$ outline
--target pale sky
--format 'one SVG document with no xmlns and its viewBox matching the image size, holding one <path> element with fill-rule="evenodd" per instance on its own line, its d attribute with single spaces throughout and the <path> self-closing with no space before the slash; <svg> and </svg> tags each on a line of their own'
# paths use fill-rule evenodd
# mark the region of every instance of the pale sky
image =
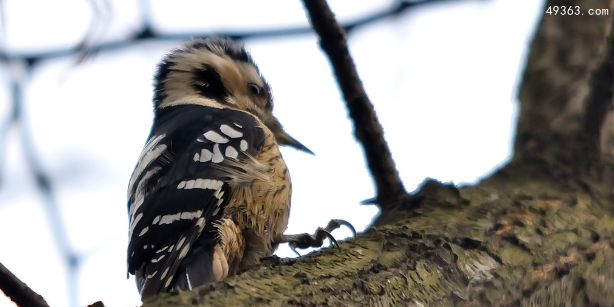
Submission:
<svg viewBox="0 0 614 307">
<path fill-rule="evenodd" d="M 354 30 L 349 38 L 350 49 L 367 92 L 376 109 L 401 177 L 408 191 L 412 191 L 427 177 L 454 183 L 473 183 L 509 158 L 517 111 L 517 88 L 536 23 L 543 13 L 542 0 L 492 0 L 488 1 L 453 1 L 424 6 L 401 15 Z M 76 67 L 74 58 L 62 58 L 37 65 L 27 81 L 24 110 L 39 158 L 45 170 L 50 174 L 71 248 L 84 257 L 78 277 L 78 305 L 85 306 L 101 299 L 109 307 L 139 305 L 140 301 L 133 277 L 126 281 L 127 214 L 126 197 L 127 183 L 152 124 L 151 81 L 155 66 L 167 50 L 178 46 L 179 42 L 155 42 L 101 54 Z M 298 36 L 248 40 L 246 44 L 274 92 L 275 113 L 289 133 L 316 153 L 315 157 L 287 148 L 282 151 L 293 180 L 292 212 L 287 233 L 310 233 L 333 218 L 343 218 L 363 231 L 378 211 L 375 207 L 358 205 L 375 194 L 361 149 L 352 135 L 352 126 L 325 56 L 320 52 L 315 35 Z M 53 306 L 69 306 L 66 265 L 54 241 L 40 193 L 36 189 L 22 150 L 17 128 L 9 130 L 6 152 L 0 154 L 0 261 Z M 300 0 L 238 1 L 151 1 L 154 24 L 159 31 L 192 33 L 266 29 L 308 24 Z M 5 28 L 0 43 L 12 52 L 32 52 L 75 45 L 86 31 L 93 13 L 85 0 L 5 0 L 4 5 Z M 138 29 L 141 20 L 136 2 L 113 0 L 109 29 L 97 33 L 101 42 L 119 38 Z M 334 1 L 328 1 L 341 21 L 349 21 L 387 7 L 392 1 Z M 7 118 L 9 70 L 3 65 L 0 71 L 0 120 Z M 292 258 L 293 253 L 283 245 L 276 254 Z M 0 294 L 0 307 L 15 305 Z M 350 234 L 346 229 L 333 233 L 339 239 Z"/>
</svg>

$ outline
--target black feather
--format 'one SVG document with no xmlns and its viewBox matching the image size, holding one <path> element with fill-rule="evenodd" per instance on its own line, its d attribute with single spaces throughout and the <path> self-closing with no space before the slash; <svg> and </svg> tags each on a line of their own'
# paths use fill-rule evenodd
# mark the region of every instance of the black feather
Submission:
<svg viewBox="0 0 614 307">
<path fill-rule="evenodd" d="M 230 95 L 224 85 L 220 75 L 212 66 L 208 65 L 204 65 L 203 69 L 196 71 L 194 75 L 193 88 L 202 96 L 208 98 L 214 99 L 220 102 L 224 102 L 224 98 Z"/>
<path fill-rule="evenodd" d="M 156 146 L 149 146 L 150 152 L 159 146 L 166 146 L 165 150 L 158 155 L 140 172 L 133 173 L 135 183 L 129 193 L 129 206 L 131 225 L 134 229 L 131 234 L 128 250 L 128 272 L 136 275 L 143 299 L 162 291 L 167 291 L 174 287 L 184 288 L 186 284 L 185 275 L 189 273 L 192 287 L 198 286 L 200 282 L 210 281 L 212 277 L 210 270 L 213 246 L 218 242 L 212 224 L 221 217 L 231 191 L 227 181 L 217 170 L 211 161 L 206 162 L 194 161 L 195 153 L 201 153 L 203 149 L 213 152 L 213 147 L 217 145 L 223 154 L 227 147 L 232 145 L 239 153 L 237 159 L 241 161 L 247 161 L 247 154 L 257 158 L 265 137 L 257 119 L 245 112 L 194 105 L 180 105 L 163 108 L 156 116 L 149 139 L 161 138 Z M 178 189 L 180 182 L 198 179 L 217 180 L 223 182 L 220 191 L 224 192 L 218 213 L 214 216 L 218 202 L 216 190 L 208 188 Z M 240 132 L 243 136 L 234 138 L 227 136 L 227 143 L 216 143 L 203 137 L 205 132 L 213 131 L 225 137 L 221 129 L 221 125 L 227 125 Z M 190 247 L 184 258 L 180 258 L 180 250 L 175 249 L 169 252 L 169 246 L 176 246 L 182 237 Z M 248 142 L 248 149 L 244 153 L 240 149 L 241 140 Z M 160 223 L 164 216 L 177 218 L 170 223 Z M 195 226 L 199 218 L 204 218 L 205 224 L 200 228 Z M 160 169 L 154 174 L 145 175 L 154 168 Z M 198 267 L 203 262 L 209 263 L 209 267 Z M 192 218 L 178 218 L 185 213 Z M 223 165 L 229 158 L 225 157 L 219 165 Z M 144 195 L 141 204 L 138 195 Z M 165 278 L 160 278 L 166 269 Z M 200 212 L 200 216 L 194 216 L 196 212 Z M 147 151 L 141 157 L 147 157 Z"/>
</svg>

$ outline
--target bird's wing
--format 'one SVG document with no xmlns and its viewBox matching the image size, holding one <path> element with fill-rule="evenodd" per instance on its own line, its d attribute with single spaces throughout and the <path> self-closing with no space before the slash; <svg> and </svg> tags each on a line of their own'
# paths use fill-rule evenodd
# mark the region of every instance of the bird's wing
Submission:
<svg viewBox="0 0 614 307">
<path fill-rule="evenodd" d="M 130 225 L 128 255 L 128 273 L 137 275 L 137 283 L 143 299 L 170 288 L 181 274 L 189 274 L 186 265 L 182 265 L 182 260 L 197 248 L 202 249 L 201 254 L 212 258 L 213 248 L 218 239 L 211 229 L 212 223 L 220 218 L 231 194 L 232 185 L 239 179 L 242 165 L 253 165 L 264 144 L 265 134 L 257 119 L 245 112 L 194 105 L 171 106 L 158 111 L 151 133 L 130 181 L 128 199 Z"/>
</svg>

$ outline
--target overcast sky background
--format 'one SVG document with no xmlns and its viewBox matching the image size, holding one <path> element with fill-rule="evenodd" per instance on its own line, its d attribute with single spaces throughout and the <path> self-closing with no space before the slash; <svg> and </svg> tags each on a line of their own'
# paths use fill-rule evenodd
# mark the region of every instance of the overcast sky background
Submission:
<svg viewBox="0 0 614 307">
<path fill-rule="evenodd" d="M 354 30 L 349 38 L 350 49 L 364 85 L 376 109 L 398 169 L 408 191 L 412 191 L 427 177 L 458 184 L 474 182 L 509 158 L 517 111 L 517 89 L 534 29 L 544 10 L 542 0 L 492 0 L 488 1 L 453 1 L 423 6 L 401 15 Z M 141 303 L 133 279 L 126 280 L 127 219 L 126 185 L 148 134 L 152 122 L 151 81 L 155 66 L 167 50 L 178 46 L 179 42 L 151 42 L 124 49 L 100 54 L 77 67 L 72 56 L 41 63 L 29 74 L 24 95 L 25 113 L 40 162 L 51 178 L 71 247 L 84 257 L 79 274 L 78 303 L 81 307 L 101 299 L 108 306 L 133 306 Z M 345 219 L 362 231 L 379 211 L 373 206 L 360 206 L 360 201 L 374 196 L 372 181 L 365 166 L 362 151 L 352 135 L 352 127 L 326 58 L 319 49 L 315 35 L 309 35 L 249 40 L 245 42 L 275 94 L 275 113 L 289 133 L 316 153 L 314 157 L 292 149 L 282 150 L 293 180 L 292 212 L 287 233 L 310 233 L 333 218 Z M 54 242 L 42 200 L 24 157 L 17 126 L 10 129 L 0 158 L 0 262 L 46 299 L 50 306 L 69 306 L 66 264 Z M 308 24 L 299 0 L 237 1 L 158 0 L 150 3 L 155 28 L 164 32 L 212 32 L 280 28 Z M 3 0 L 4 27 L 0 42 L 3 48 L 12 52 L 33 52 L 73 46 L 84 36 L 93 14 L 87 1 L 79 0 Z M 109 27 L 97 34 L 98 41 L 116 40 L 137 30 L 142 23 L 137 2 L 113 0 Z M 349 21 L 387 8 L 393 1 L 375 0 L 362 1 L 330 0 L 331 7 L 341 21 Z M 10 69 L 2 63 L 0 74 L 0 120 L 8 117 Z M 278 250 L 279 256 L 294 256 L 285 245 Z M 0 307 L 15 305 L 0 294 Z M 334 233 L 339 239 L 350 234 L 345 229 Z"/>
</svg>

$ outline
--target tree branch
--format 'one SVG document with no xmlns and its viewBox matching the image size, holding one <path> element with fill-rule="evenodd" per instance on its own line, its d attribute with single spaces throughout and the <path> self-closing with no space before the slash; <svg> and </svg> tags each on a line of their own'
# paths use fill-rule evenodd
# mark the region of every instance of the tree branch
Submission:
<svg viewBox="0 0 614 307">
<path fill-rule="evenodd" d="M 602 114 L 594 113 L 604 111 L 603 101 L 609 95 L 602 91 L 607 85 L 605 80 L 597 81 L 593 78 L 602 78 L 607 71 L 598 68 L 608 34 L 611 29 L 612 14 L 596 15 L 588 15 L 588 9 L 601 9 L 610 8 L 611 0 L 548 0 L 543 9 L 543 17 L 533 40 L 519 93 L 520 109 L 515 141 L 513 162 L 526 161 L 544 161 L 578 165 L 594 159 L 587 159 L 587 152 L 595 152 L 599 145 L 597 132 L 603 124 Z M 572 8 L 579 7 L 581 15 L 565 16 L 546 13 L 547 8 L 553 6 Z M 585 133 L 592 135 L 588 143 Z M 587 98 L 590 92 L 593 98 Z"/>
<path fill-rule="evenodd" d="M 419 193 L 426 195 L 426 204 L 420 208 L 420 215 L 371 228 L 359 235 L 355 242 L 341 242 L 341 250 L 326 249 L 295 259 L 268 258 L 237 276 L 190 291 L 159 295 L 142 307 L 183 306 L 403 306 L 535 306 L 554 307 L 569 302 L 570 306 L 614 306 L 614 297 L 611 290 L 614 280 L 614 224 L 607 201 L 612 181 L 597 182 L 585 174 L 580 177 L 596 188 L 590 193 L 571 191 L 564 185 L 525 179 L 518 184 L 507 182 L 460 188 L 431 181 L 425 183 Z M 612 172 L 614 164 L 605 164 L 603 173 Z"/>
<path fill-rule="evenodd" d="M 0 48 L 0 62 L 23 61 L 27 62 L 30 67 L 43 61 L 62 57 L 90 55 L 104 52 L 130 48 L 147 41 L 181 41 L 195 37 L 206 37 L 213 36 L 228 37 L 239 40 L 258 38 L 269 38 L 309 34 L 312 30 L 308 27 L 303 26 L 266 29 L 262 30 L 229 31 L 219 30 L 208 32 L 185 32 L 169 34 L 158 31 L 152 27 L 151 14 L 143 11 L 143 23 L 140 28 L 136 30 L 132 36 L 94 44 L 84 44 L 83 40 L 74 47 L 54 49 L 41 52 L 13 52 Z M 380 11 L 344 24 L 345 28 L 349 30 L 358 28 L 401 13 L 412 8 L 431 3 L 451 1 L 452 0 L 422 0 L 409 2 L 398 0 L 390 8 Z M 141 1 L 141 8 L 148 9 L 147 4 Z M 101 2 L 106 4 L 106 0 Z M 105 7 L 103 11 L 109 9 Z"/>
<path fill-rule="evenodd" d="M 4 266 L 0 262 L 0 289 L 14 302 L 19 306 L 24 307 L 49 307 L 44 298 L 29 288 L 26 284 L 21 281 Z"/>
<path fill-rule="evenodd" d="M 340 88 L 342 92 L 351 118 L 354 124 L 354 132 L 357 139 L 362 145 L 377 191 L 376 202 L 384 209 L 404 198 L 407 194 L 397 171 L 389 148 L 383 136 L 383 130 L 377 118 L 374 108 L 365 91 L 347 47 L 344 29 L 337 23 L 334 16 L 325 0 L 302 0 L 309 14 L 312 26 L 320 38 L 320 45 L 328 56 Z"/>
<path fill-rule="evenodd" d="M 605 120 L 612 107 L 612 100 L 614 96 L 613 85 L 614 87 L 614 21 L 611 25 L 603 53 L 602 59 L 598 66 L 592 73 L 589 82 L 589 90 L 586 101 L 586 112 L 583 118 L 582 135 L 588 142 L 590 153 L 597 155 L 601 154 L 602 136 Z"/>
</svg>

